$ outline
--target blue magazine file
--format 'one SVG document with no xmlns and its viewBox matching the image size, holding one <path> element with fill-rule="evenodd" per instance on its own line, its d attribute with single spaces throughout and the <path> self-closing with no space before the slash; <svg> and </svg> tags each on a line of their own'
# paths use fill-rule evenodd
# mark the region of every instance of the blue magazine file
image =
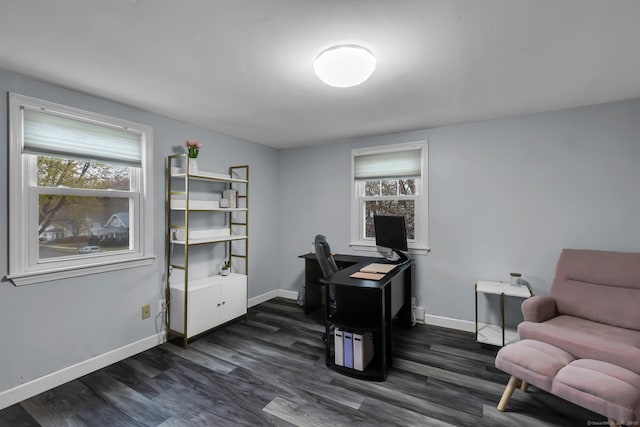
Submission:
<svg viewBox="0 0 640 427">
<path fill-rule="evenodd" d="M 344 349 L 344 367 L 354 368 L 353 349 L 353 337 L 352 332 L 343 331 Z"/>
</svg>

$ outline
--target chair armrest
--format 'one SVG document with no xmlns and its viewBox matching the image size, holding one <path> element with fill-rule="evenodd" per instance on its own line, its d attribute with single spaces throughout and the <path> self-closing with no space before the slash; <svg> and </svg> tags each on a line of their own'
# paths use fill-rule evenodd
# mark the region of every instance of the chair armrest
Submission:
<svg viewBox="0 0 640 427">
<path fill-rule="evenodd" d="M 541 323 L 554 317 L 557 315 L 556 303 L 554 298 L 548 295 L 537 295 L 527 299 L 522 303 L 521 308 L 525 321 L 529 321 L 537 323 Z"/>
</svg>

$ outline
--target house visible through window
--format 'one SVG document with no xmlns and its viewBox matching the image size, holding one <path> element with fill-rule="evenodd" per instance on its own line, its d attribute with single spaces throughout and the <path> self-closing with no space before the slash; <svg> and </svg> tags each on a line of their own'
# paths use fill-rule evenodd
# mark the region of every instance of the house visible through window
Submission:
<svg viewBox="0 0 640 427">
<path fill-rule="evenodd" d="M 146 126 L 14 94 L 10 94 L 11 129 L 10 208 L 10 277 L 17 285 L 147 264 L 152 258 L 150 169 L 151 129 Z"/>
<path fill-rule="evenodd" d="M 401 216 L 405 218 L 409 248 L 417 253 L 426 252 L 427 248 L 427 197 L 426 190 L 427 142 L 416 142 L 352 150 L 352 184 L 353 192 L 352 207 L 351 246 L 357 249 L 375 248 L 375 239 L 373 219 L 374 215 L 388 215 Z"/>
</svg>

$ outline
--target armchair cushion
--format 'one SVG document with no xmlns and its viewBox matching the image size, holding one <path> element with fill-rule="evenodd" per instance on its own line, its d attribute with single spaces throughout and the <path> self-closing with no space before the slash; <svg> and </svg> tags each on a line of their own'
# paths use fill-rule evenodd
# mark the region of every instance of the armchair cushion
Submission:
<svg viewBox="0 0 640 427">
<path fill-rule="evenodd" d="M 613 326 L 572 316 L 560 315 L 542 323 L 536 323 L 528 321 L 522 322 L 518 327 L 518 332 L 521 338 L 540 341 L 565 350 L 576 358 L 593 359 L 606 361 L 640 374 L 640 331 Z"/>
<path fill-rule="evenodd" d="M 589 250 L 564 249 L 560 255 L 550 293 L 555 299 L 558 313 L 577 317 L 624 328 L 640 330 L 640 253 L 629 253 Z"/>
<path fill-rule="evenodd" d="M 524 300 L 521 307 L 525 322 L 526 321 L 540 323 L 549 320 L 557 315 L 556 304 L 555 299 L 548 295 L 538 295 Z"/>
</svg>

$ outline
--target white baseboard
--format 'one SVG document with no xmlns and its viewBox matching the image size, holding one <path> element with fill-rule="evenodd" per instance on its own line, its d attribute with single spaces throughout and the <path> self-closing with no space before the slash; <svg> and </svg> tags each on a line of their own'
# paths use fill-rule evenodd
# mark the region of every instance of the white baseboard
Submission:
<svg viewBox="0 0 640 427">
<path fill-rule="evenodd" d="M 279 289 L 278 292 L 278 297 L 281 297 L 286 299 L 297 300 L 298 296 L 298 292 L 289 290 Z"/>
<path fill-rule="evenodd" d="M 437 326 L 468 332 L 475 332 L 475 322 L 464 320 L 440 316 L 427 314 L 425 316 L 425 324 Z"/>
<path fill-rule="evenodd" d="M 164 332 L 159 333 L 78 363 L 60 370 L 35 379 L 7 390 L 0 392 L 0 410 L 75 379 L 120 361 L 161 344 L 165 342 L 166 336 Z"/>
<path fill-rule="evenodd" d="M 276 298 L 278 295 L 278 290 L 273 290 L 271 291 L 270 291 L 252 298 L 248 299 L 248 306 L 249 308 L 267 301 L 271 299 Z"/>
<path fill-rule="evenodd" d="M 278 290 L 273 290 L 249 299 L 248 302 L 248 307 L 252 307 L 259 304 L 267 301 L 277 297 L 281 297 L 286 299 L 297 300 L 298 295 L 297 291 L 293 291 L 281 289 L 276 289 Z"/>
</svg>

